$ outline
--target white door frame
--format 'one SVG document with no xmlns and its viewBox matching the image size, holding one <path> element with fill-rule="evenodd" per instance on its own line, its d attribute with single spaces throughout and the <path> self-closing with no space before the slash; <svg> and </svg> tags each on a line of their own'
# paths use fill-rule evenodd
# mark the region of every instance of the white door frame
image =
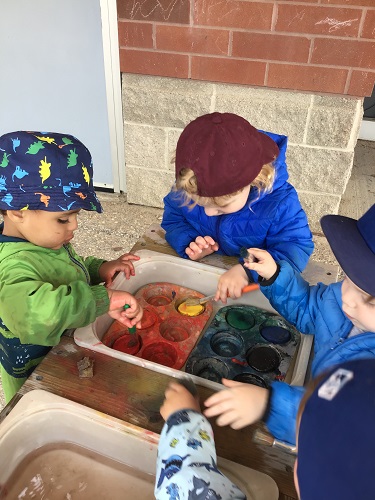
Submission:
<svg viewBox="0 0 375 500">
<path fill-rule="evenodd" d="M 121 84 L 121 78 L 119 58 L 117 11 L 116 0 L 100 0 L 100 5 L 102 25 L 103 50 L 108 116 L 110 141 L 114 187 L 115 192 L 126 191 L 123 124 Z M 96 185 L 100 188 L 100 183 Z"/>
<path fill-rule="evenodd" d="M 375 141 L 375 120 L 371 119 L 363 119 L 361 123 L 359 134 L 359 139 L 370 141 Z"/>
</svg>

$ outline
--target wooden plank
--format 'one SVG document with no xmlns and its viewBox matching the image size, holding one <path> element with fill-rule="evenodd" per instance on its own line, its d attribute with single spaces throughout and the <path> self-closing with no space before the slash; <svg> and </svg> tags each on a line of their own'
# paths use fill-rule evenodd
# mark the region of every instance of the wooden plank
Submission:
<svg viewBox="0 0 375 500">
<path fill-rule="evenodd" d="M 63 336 L 59 345 L 53 348 L 31 375 L 19 392 L 21 395 L 35 389 L 42 389 L 157 433 L 161 431 L 163 423 L 159 410 L 167 386 L 172 377 L 79 347 L 70 336 Z M 293 481 L 293 473 L 294 457 L 281 450 L 253 442 L 253 435 L 256 429 L 263 428 L 261 423 L 236 432 L 228 427 L 220 428 L 213 423 L 218 455 L 267 474 L 275 480 L 280 490 L 280 499 L 297 499 Z M 94 360 L 94 376 L 90 378 L 79 378 L 77 364 L 82 358 L 87 356 Z M 213 392 L 205 387 L 197 386 L 201 401 L 205 400 Z"/>
</svg>

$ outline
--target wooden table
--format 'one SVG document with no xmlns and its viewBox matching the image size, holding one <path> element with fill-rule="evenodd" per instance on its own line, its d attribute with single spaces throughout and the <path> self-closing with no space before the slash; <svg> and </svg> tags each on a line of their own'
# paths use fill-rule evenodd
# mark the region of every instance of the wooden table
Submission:
<svg viewBox="0 0 375 500">
<path fill-rule="evenodd" d="M 160 434 L 163 424 L 159 411 L 165 389 L 172 377 L 140 367 L 76 345 L 72 336 L 65 334 L 58 345 L 53 348 L 35 370 L 14 398 L 4 409 L 0 415 L 0 419 L 4 418 L 23 394 L 35 389 L 42 389 Z M 265 429 L 260 423 L 235 432 L 230 427 L 219 428 L 213 423 L 218 455 L 267 474 L 275 480 L 279 488 L 281 500 L 297 499 L 293 481 L 294 456 L 283 450 L 253 442 L 254 432 Z M 162 230 L 157 226 L 151 228 L 135 246 L 133 252 L 142 248 L 173 254 L 173 250 L 165 243 Z M 94 376 L 90 378 L 79 378 L 78 373 L 77 362 L 88 355 L 94 362 Z M 221 267 L 230 267 L 236 260 L 229 258 L 205 257 L 204 262 Z M 317 266 L 321 271 L 318 281 L 333 280 L 334 269 Z M 197 386 L 202 402 L 213 392 L 209 389 Z"/>
</svg>

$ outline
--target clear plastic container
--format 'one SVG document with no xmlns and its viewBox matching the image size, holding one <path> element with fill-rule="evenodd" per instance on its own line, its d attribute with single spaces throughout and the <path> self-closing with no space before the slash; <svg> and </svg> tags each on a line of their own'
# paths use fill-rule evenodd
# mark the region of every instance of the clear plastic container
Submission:
<svg viewBox="0 0 375 500">
<path fill-rule="evenodd" d="M 35 389 L 23 396 L 0 425 L 0 499 L 27 498 L 52 498 L 56 500 L 69 498 L 84 500 L 123 500 L 127 498 L 143 500 L 153 499 L 157 449 L 159 435 L 50 393 Z M 277 500 L 278 488 L 274 480 L 267 475 L 219 457 L 218 463 L 221 470 L 246 493 L 248 500 Z"/>
</svg>

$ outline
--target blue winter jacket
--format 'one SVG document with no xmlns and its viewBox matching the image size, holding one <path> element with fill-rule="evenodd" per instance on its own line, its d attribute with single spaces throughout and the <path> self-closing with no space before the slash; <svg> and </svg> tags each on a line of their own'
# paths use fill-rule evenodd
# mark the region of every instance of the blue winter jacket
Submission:
<svg viewBox="0 0 375 500">
<path fill-rule="evenodd" d="M 287 262 L 279 262 L 281 267 L 279 275 L 273 284 L 261 287 L 262 291 L 276 310 L 287 320 L 303 333 L 314 335 L 314 356 L 312 364 L 312 373 L 313 377 L 342 362 L 357 359 L 371 358 L 375 357 L 375 332 L 364 332 L 348 338 L 349 334 L 353 327 L 353 323 L 343 314 L 341 291 L 342 282 L 326 285 L 320 283 L 311 287 Z M 265 423 L 272 434 L 279 440 L 295 443 L 296 416 L 300 402 L 304 393 L 304 387 L 294 387 L 282 382 L 273 382 L 272 387 L 270 410 Z"/>
<path fill-rule="evenodd" d="M 300 272 L 304 269 L 313 250 L 312 235 L 309 228 L 306 215 L 300 204 L 297 193 L 292 185 L 287 182 L 288 175 L 285 157 L 287 146 L 287 136 L 264 132 L 276 142 L 280 150 L 280 154 L 274 163 L 275 167 L 275 180 L 272 192 L 268 193 L 262 193 L 258 199 L 258 191 L 255 187 L 251 189 L 246 205 L 238 212 L 216 216 L 207 216 L 203 207 L 196 206 L 192 209 L 186 206 L 182 206 L 181 192 L 171 191 L 164 199 L 164 211 L 162 225 L 166 232 L 166 239 L 181 257 L 188 258 L 185 248 L 199 236 L 211 236 L 219 245 L 218 253 L 231 256 L 239 256 L 240 247 L 254 247 L 268 250 L 276 260 L 286 260 Z"/>
</svg>

